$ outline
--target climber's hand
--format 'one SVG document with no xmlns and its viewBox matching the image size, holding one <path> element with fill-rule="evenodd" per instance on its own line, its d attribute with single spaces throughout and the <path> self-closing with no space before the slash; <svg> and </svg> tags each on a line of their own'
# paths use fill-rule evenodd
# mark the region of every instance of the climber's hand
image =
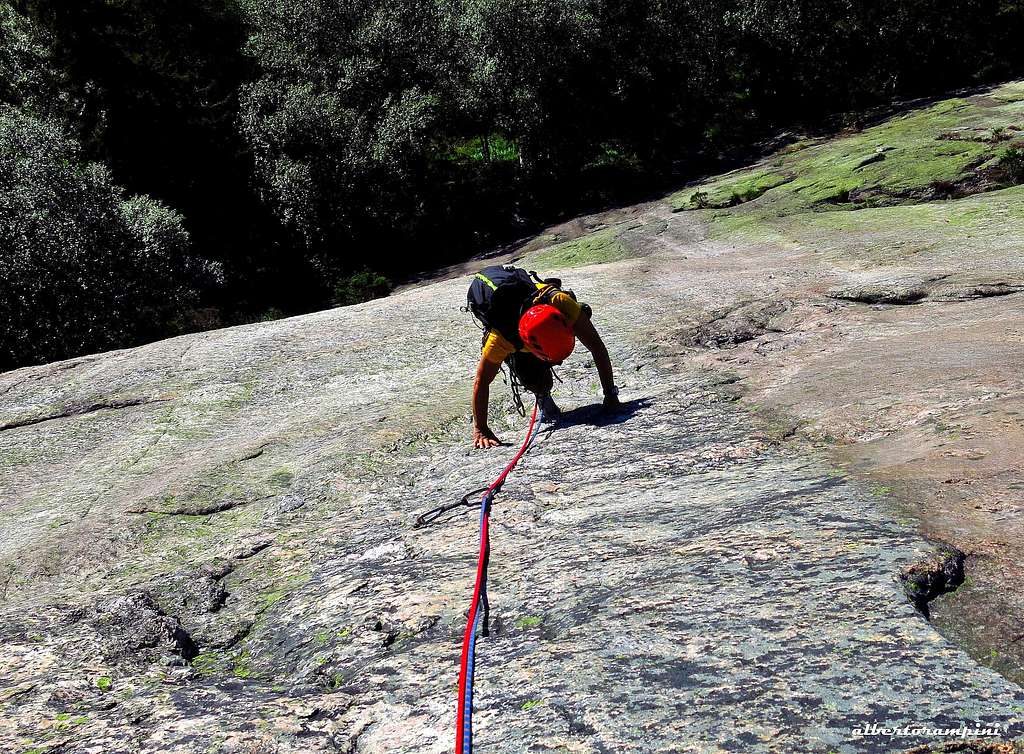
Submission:
<svg viewBox="0 0 1024 754">
<path fill-rule="evenodd" d="M 474 426 L 473 431 L 473 444 L 475 448 L 485 449 L 502 445 L 501 442 L 488 427 L 478 427 Z"/>
</svg>

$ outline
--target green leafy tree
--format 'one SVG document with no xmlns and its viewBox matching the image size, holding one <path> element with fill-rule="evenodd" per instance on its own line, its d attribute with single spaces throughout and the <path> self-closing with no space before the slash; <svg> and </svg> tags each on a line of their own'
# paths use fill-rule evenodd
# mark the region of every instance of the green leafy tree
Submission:
<svg viewBox="0 0 1024 754">
<path fill-rule="evenodd" d="M 266 202 L 328 276 L 361 266 L 365 260 L 413 227 L 430 192 L 430 159 L 444 139 L 445 113 L 452 109 L 451 70 L 446 59 L 454 45 L 443 2 L 408 0 L 384 4 L 363 0 L 327 3 L 316 0 L 242 0 L 252 31 L 247 48 L 261 68 L 261 76 L 242 90 L 241 128 L 254 154 L 258 180 Z"/>
<path fill-rule="evenodd" d="M 468 119 L 477 121 L 481 136 L 496 132 L 508 135 L 517 144 L 525 169 L 547 174 L 559 172 L 561 165 L 578 167 L 593 150 L 605 96 L 591 96 L 602 89 L 601 30 L 597 13 L 600 3 L 583 0 L 469 0 L 459 12 L 461 49 L 465 58 L 465 100 Z"/>
<path fill-rule="evenodd" d="M 267 312 L 286 314 L 383 294 L 390 280 L 526 234 L 547 221 L 650 193 L 674 180 L 720 167 L 722 156 L 743 152 L 780 128 L 820 127 L 827 115 L 1019 75 L 1024 71 L 1024 5 L 1006 0 L 840 0 L 393 0 L 0 0 L 0 101 L 3 111 L 3 268 L 12 291 L 3 347 L 6 360 L 48 358 L 177 332 L 169 301 L 187 301 L 199 268 L 188 261 L 187 237 L 197 255 L 222 262 L 224 283 L 202 289 L 203 322 L 242 321 Z M 32 322 L 32 305 L 52 324 Z M 78 311 L 93 299 L 108 307 Z"/>
<path fill-rule="evenodd" d="M 132 344 L 161 335 L 193 295 L 192 284 L 203 271 L 188 260 L 188 238 L 180 216 L 152 199 L 138 197 L 125 201 L 122 190 L 113 183 L 108 170 L 98 164 L 81 162 L 79 146 L 54 123 L 4 105 L 0 107 L 0 349 L 0 369 Z"/>
<path fill-rule="evenodd" d="M 206 293 L 207 300 L 224 308 L 227 319 L 266 306 L 267 300 L 281 298 L 303 261 L 294 257 L 271 214 L 265 211 L 253 186 L 253 159 L 238 128 L 238 96 L 241 85 L 253 75 L 253 63 L 243 51 L 246 30 L 235 0 L 21 0 L 25 15 L 48 40 L 51 61 L 64 77 L 62 88 L 73 101 L 63 120 L 81 144 L 84 157 L 108 165 L 116 182 L 129 192 L 149 195 L 178 210 L 183 216 L 197 254 L 223 263 L 226 287 Z M 277 301 L 288 310 L 291 301 Z"/>
</svg>

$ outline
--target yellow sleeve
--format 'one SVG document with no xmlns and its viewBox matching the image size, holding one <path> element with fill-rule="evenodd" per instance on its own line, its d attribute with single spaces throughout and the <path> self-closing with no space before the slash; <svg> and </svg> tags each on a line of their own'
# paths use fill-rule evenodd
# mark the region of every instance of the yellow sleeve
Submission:
<svg viewBox="0 0 1024 754">
<path fill-rule="evenodd" d="M 515 351 L 515 347 L 495 330 L 492 329 L 488 331 L 482 347 L 482 355 L 484 359 L 490 362 L 498 364 L 502 363 L 505 359 Z"/>
<path fill-rule="evenodd" d="M 560 290 L 551 297 L 551 304 L 565 315 L 570 325 L 574 325 L 579 317 L 582 309 L 580 304 L 568 294 Z"/>
</svg>

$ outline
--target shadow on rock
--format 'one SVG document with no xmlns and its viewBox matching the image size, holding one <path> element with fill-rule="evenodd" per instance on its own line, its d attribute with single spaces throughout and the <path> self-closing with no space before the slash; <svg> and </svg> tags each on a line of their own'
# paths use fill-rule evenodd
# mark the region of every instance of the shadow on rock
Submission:
<svg viewBox="0 0 1024 754">
<path fill-rule="evenodd" d="M 619 408 L 612 410 L 607 410 L 600 404 L 595 404 L 579 407 L 562 413 L 555 424 L 555 428 L 578 425 L 605 426 L 623 423 L 631 418 L 640 410 L 650 405 L 651 401 L 647 398 L 642 398 L 622 402 Z"/>
</svg>

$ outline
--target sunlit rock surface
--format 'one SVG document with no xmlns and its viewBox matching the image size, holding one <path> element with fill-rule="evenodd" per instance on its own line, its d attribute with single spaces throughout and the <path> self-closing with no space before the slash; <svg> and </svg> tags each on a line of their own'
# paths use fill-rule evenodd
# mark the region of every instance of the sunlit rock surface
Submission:
<svg viewBox="0 0 1024 754">
<path fill-rule="evenodd" d="M 1020 344 L 985 340 L 997 321 L 1021 322 L 1019 250 L 988 240 L 969 264 L 958 255 L 965 242 L 936 221 L 908 230 L 899 213 L 941 205 L 864 209 L 838 231 L 787 215 L 760 236 L 724 234 L 706 208 L 681 213 L 655 202 L 592 221 L 600 240 L 581 247 L 547 236 L 523 263 L 589 264 L 560 270 L 566 285 L 591 304 L 616 365 L 625 410 L 613 417 L 600 413 L 597 374 L 582 347 L 559 371 L 562 421 L 546 427 L 497 500 L 493 520 L 490 635 L 478 645 L 476 745 L 486 752 L 889 752 L 944 740 L 933 736 L 857 736 L 863 726 L 999 727 L 1008 739 L 1024 733 L 1024 691 L 929 625 L 907 596 L 899 575 L 936 556 L 927 512 L 898 505 L 842 443 L 810 442 L 832 431 L 850 443 L 903 442 L 925 455 L 936 447 L 907 413 L 983 405 L 972 397 Z M 486 452 L 469 448 L 468 398 L 480 336 L 461 307 L 468 280 L 456 276 L 358 306 L 167 341 L 0 375 L 0 749 L 14 751 L 109 752 L 443 752 L 452 749 L 460 643 L 476 565 L 477 515 L 463 509 L 428 527 L 413 528 L 417 514 L 486 484 L 512 455 L 526 428 L 500 382 L 492 391 L 493 427 L 510 446 Z M 1021 193 L 1011 189 L 942 204 L 943 211 L 989 212 L 1011 232 Z M 972 333 L 977 346 L 961 380 L 927 371 L 941 344 Z M 855 256 L 898 227 L 928 250 L 898 263 Z M 1007 375 L 998 400 L 1016 407 L 1019 375 Z M 945 517 L 968 540 L 981 524 Z M 971 277 L 979 259 L 1006 279 Z M 767 203 L 783 183 L 749 201 Z"/>
</svg>

